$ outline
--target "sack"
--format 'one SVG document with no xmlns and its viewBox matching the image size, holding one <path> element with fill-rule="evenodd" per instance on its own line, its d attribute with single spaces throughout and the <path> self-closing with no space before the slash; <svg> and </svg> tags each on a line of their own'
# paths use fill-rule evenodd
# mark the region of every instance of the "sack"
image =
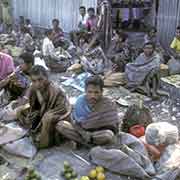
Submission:
<svg viewBox="0 0 180 180">
<path fill-rule="evenodd" d="M 1 145 L 14 141 L 23 137 L 26 133 L 26 131 L 18 126 L 16 123 L 11 123 L 6 125 L 2 124 L 1 123 L 0 130 L 0 145 Z"/>
<path fill-rule="evenodd" d="M 11 154 L 21 156 L 27 158 L 33 158 L 37 152 L 37 149 L 36 148 L 32 143 L 29 138 L 25 137 L 25 138 L 18 140 L 12 143 L 7 144 L 4 146 L 3 147 L 4 150 Z"/>
<path fill-rule="evenodd" d="M 14 101 L 13 101 L 5 107 L 0 110 L 0 119 L 4 121 L 12 121 L 16 119 L 16 110 L 14 109 L 13 108 Z"/>
<path fill-rule="evenodd" d="M 104 82 L 104 86 L 105 86 L 109 87 L 110 85 L 110 87 L 124 85 L 126 84 L 125 76 L 124 73 L 112 73 L 105 75 Z"/>
<path fill-rule="evenodd" d="M 119 175 L 132 176 L 130 177 L 144 179 L 149 178 L 149 176 L 143 167 L 142 167 L 131 157 L 122 151 L 118 149 L 105 149 L 101 147 L 94 147 L 90 152 L 90 157 L 93 163 L 104 167 L 111 172 L 116 174 Z"/>
<path fill-rule="evenodd" d="M 166 145 L 175 144 L 178 140 L 178 128 L 175 126 L 167 122 L 159 122 L 157 123 L 153 123 L 147 126 L 145 134 L 146 141 L 148 144 L 155 145 L 157 146 L 162 144 Z"/>
<path fill-rule="evenodd" d="M 170 60 L 169 60 L 168 64 L 170 76 L 171 75 L 179 74 L 180 72 L 180 60 L 172 59 Z"/>
<path fill-rule="evenodd" d="M 30 108 L 28 107 L 30 106 L 29 103 L 25 104 L 26 105 L 18 106 L 18 105 L 17 101 L 13 101 L 5 107 L 0 110 L 0 120 L 7 121 L 7 122 L 16 120 L 17 118 L 18 112 L 24 109 Z"/>
</svg>

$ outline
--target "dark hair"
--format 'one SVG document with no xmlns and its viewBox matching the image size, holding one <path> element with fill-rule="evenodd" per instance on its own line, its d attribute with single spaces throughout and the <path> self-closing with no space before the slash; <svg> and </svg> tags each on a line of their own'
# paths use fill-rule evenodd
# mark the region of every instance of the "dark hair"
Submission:
<svg viewBox="0 0 180 180">
<path fill-rule="evenodd" d="M 103 90 L 104 84 L 104 82 L 100 76 L 96 75 L 88 77 L 85 81 L 85 88 L 86 90 L 89 85 L 99 86 L 101 90 Z"/>
<path fill-rule="evenodd" d="M 88 12 L 91 11 L 95 13 L 95 9 L 91 7 L 89 9 L 88 7 Z"/>
<path fill-rule="evenodd" d="M 34 64 L 34 57 L 31 53 L 25 52 L 26 53 L 22 53 L 19 57 L 19 58 L 23 59 L 24 63 L 26 64 L 30 64 L 30 62 L 33 66 Z"/>
<path fill-rule="evenodd" d="M 152 42 L 148 42 L 144 44 L 143 47 L 144 48 L 146 47 L 144 46 L 150 45 L 154 48 L 152 49 L 155 49 L 155 44 Z"/>
<path fill-rule="evenodd" d="M 39 76 L 40 75 L 44 75 L 42 76 L 48 77 L 48 74 L 46 70 L 43 66 L 37 65 L 36 65 L 32 67 L 30 74 L 31 76 L 34 75 Z"/>
<path fill-rule="evenodd" d="M 19 16 L 19 19 L 24 21 L 24 16 Z"/>
<path fill-rule="evenodd" d="M 21 26 L 20 31 L 21 29 L 21 32 L 25 33 L 29 33 L 30 35 L 30 31 L 29 28 L 25 27 L 26 26 Z"/>
<path fill-rule="evenodd" d="M 180 26 L 177 26 L 176 30 L 180 30 Z"/>
<path fill-rule="evenodd" d="M 30 22 L 30 19 L 26 19 L 25 22 L 28 24 L 30 24 L 31 20 Z"/>
<path fill-rule="evenodd" d="M 157 30 L 156 27 L 152 27 L 151 29 L 150 27 L 149 34 L 151 31 L 155 31 L 156 34 Z"/>
<path fill-rule="evenodd" d="M 86 10 L 86 7 L 84 6 L 80 6 L 79 9 L 83 9 Z"/>
<path fill-rule="evenodd" d="M 51 29 L 49 29 L 45 31 L 45 35 L 47 36 L 52 35 L 50 34 L 54 31 Z"/>
<path fill-rule="evenodd" d="M 122 42 L 125 42 L 127 40 L 128 36 L 127 34 L 118 30 L 116 30 L 117 35 L 122 38 Z"/>
<path fill-rule="evenodd" d="M 58 24 L 59 24 L 59 20 L 55 18 L 55 19 L 52 20 L 52 23 L 56 23 L 55 22 Z"/>
</svg>

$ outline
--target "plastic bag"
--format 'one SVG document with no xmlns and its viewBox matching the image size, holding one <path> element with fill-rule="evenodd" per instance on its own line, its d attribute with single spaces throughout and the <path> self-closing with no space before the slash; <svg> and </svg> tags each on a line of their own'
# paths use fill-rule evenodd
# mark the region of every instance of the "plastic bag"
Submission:
<svg viewBox="0 0 180 180">
<path fill-rule="evenodd" d="M 12 143 L 7 144 L 4 146 L 3 147 L 4 150 L 11 154 L 12 154 L 28 158 L 33 158 L 37 152 L 37 150 L 35 146 L 34 146 L 29 138 L 25 137 L 25 138 L 18 140 Z"/>
<path fill-rule="evenodd" d="M 11 123 L 4 125 L 5 124 L 0 124 L 0 145 L 3 145 L 16 140 L 22 138 L 27 132 L 27 130 L 25 130 L 20 127 L 15 123 Z"/>
<path fill-rule="evenodd" d="M 174 59 L 169 60 L 168 64 L 170 76 L 171 75 L 179 74 L 180 72 L 180 60 L 177 60 L 173 58 Z"/>
<path fill-rule="evenodd" d="M 16 112 L 14 108 L 13 110 L 12 104 L 13 106 L 13 102 L 10 103 L 10 104 L 5 107 L 1 109 L 0 114 L 0 119 L 4 121 L 11 121 L 16 119 Z"/>
<path fill-rule="evenodd" d="M 119 175 L 132 176 L 130 177 L 137 178 L 135 177 L 143 179 L 149 178 L 149 176 L 141 166 L 132 158 L 120 150 L 118 149 L 104 149 L 101 147 L 94 147 L 90 152 L 90 157 L 93 163 L 104 167 L 110 171 L 110 172 L 115 173 Z"/>
<path fill-rule="evenodd" d="M 45 62 L 43 58 L 42 60 L 40 57 L 35 57 L 35 58 L 34 62 L 35 60 L 34 64 L 37 65 L 43 66 L 46 70 L 49 70 L 49 68 L 47 67 Z"/>
<path fill-rule="evenodd" d="M 167 122 L 159 122 L 157 123 L 153 123 L 147 126 L 145 134 L 146 141 L 148 144 L 155 145 L 157 146 L 162 144 L 166 145 L 175 144 L 178 140 L 178 128 L 175 126 Z"/>
</svg>

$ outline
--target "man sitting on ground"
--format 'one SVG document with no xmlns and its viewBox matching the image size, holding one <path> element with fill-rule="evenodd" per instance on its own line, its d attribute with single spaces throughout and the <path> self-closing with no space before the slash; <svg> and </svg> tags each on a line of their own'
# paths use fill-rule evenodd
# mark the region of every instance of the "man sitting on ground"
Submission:
<svg viewBox="0 0 180 180">
<path fill-rule="evenodd" d="M 29 90 L 28 96 L 29 100 L 30 108 L 26 113 L 21 112 L 20 116 L 19 117 L 20 122 L 26 127 L 30 128 L 30 131 L 32 134 L 33 139 L 38 148 L 46 148 L 53 145 L 54 144 L 54 140 L 55 134 L 54 128 L 57 122 L 60 121 L 64 120 L 69 121 L 70 117 L 71 108 L 67 99 L 63 91 L 58 87 L 54 85 L 49 81 L 47 72 L 44 67 L 37 65 L 32 68 L 30 75 L 32 81 L 32 85 Z"/>
<path fill-rule="evenodd" d="M 17 67 L 15 71 L 13 72 L 7 77 L 1 81 L 0 82 L 0 89 L 5 88 L 10 94 L 10 100 L 15 100 L 20 97 L 22 97 L 25 93 L 25 92 L 30 85 L 30 80 L 28 76 L 31 69 L 34 63 L 34 57 L 30 54 L 26 53 L 22 53 L 19 58 L 23 60 L 24 61 L 21 65 Z"/>
<path fill-rule="evenodd" d="M 52 30 L 53 34 L 52 41 L 54 45 L 56 48 L 63 45 L 64 37 L 63 31 L 59 26 L 59 20 L 57 19 L 53 19 L 52 22 L 53 29 Z"/>
<path fill-rule="evenodd" d="M 47 30 L 45 34 L 46 36 L 43 41 L 42 50 L 44 59 L 47 65 L 51 70 L 56 71 L 61 71 L 61 73 L 64 69 L 65 71 L 66 62 L 62 61 L 61 60 L 61 56 L 60 58 L 57 54 L 56 56 L 56 50 L 53 44 L 53 31 L 51 30 Z"/>
<path fill-rule="evenodd" d="M 86 79 L 85 84 L 85 95 L 82 95 L 78 98 L 74 108 L 73 117 L 73 122 L 62 121 L 57 124 L 57 131 L 62 135 L 67 138 L 80 144 L 88 145 L 91 144 L 102 145 L 107 144 L 111 144 L 114 142 L 115 136 L 118 131 L 118 126 L 119 120 L 117 110 L 115 104 L 109 99 L 103 96 L 103 88 L 104 84 L 102 79 L 98 75 L 92 76 Z"/>
<path fill-rule="evenodd" d="M 0 52 L 0 81 L 4 79 L 10 74 L 11 74 L 14 70 L 15 69 L 13 59 L 10 55 Z"/>
<path fill-rule="evenodd" d="M 126 77 L 128 82 L 128 86 L 127 87 L 134 91 L 135 90 L 145 93 L 146 95 L 154 98 L 154 99 L 158 98 L 158 94 L 157 92 L 159 88 L 159 80 L 160 60 L 160 56 L 155 53 L 155 47 L 153 43 L 149 42 L 147 43 L 145 43 L 143 50 L 144 52 L 137 57 L 135 61 L 135 62 L 127 64 L 125 70 Z"/>
<path fill-rule="evenodd" d="M 179 56 L 180 52 L 180 27 L 179 25 L 176 29 L 176 38 L 175 36 L 170 46 L 173 51 L 173 54 L 176 58 L 177 53 Z"/>
<path fill-rule="evenodd" d="M 125 66 L 128 63 L 132 61 L 131 51 L 130 47 L 126 41 L 127 41 L 127 36 L 122 32 L 116 31 L 116 35 L 115 36 L 111 42 L 111 44 L 107 54 L 107 57 L 112 61 L 113 65 L 113 70 L 116 72 L 124 72 Z"/>
</svg>

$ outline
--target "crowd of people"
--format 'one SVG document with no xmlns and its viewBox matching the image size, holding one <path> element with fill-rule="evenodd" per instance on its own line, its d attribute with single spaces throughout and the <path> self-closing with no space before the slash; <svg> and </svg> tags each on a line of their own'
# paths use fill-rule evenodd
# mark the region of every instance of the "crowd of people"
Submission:
<svg viewBox="0 0 180 180">
<path fill-rule="evenodd" d="M 19 66 L 15 67 L 15 64 L 10 52 L 2 44 L 0 51 L 0 90 L 5 90 L 1 98 L 1 103 L 7 98 L 3 108 L 12 101 L 16 102 L 16 106 L 21 107 L 17 113 L 17 119 L 20 125 L 29 129 L 35 145 L 39 148 L 46 148 L 50 147 L 56 143 L 56 138 L 60 136 L 79 145 L 84 145 L 88 147 L 95 145 L 105 145 L 112 144 L 117 142 L 117 136 L 120 130 L 120 121 L 116 105 L 113 101 L 103 95 L 104 82 L 102 77 L 109 71 L 112 73 L 123 73 L 127 83 L 124 86 L 133 92 L 137 91 L 155 99 L 159 99 L 160 77 L 161 64 L 168 62 L 163 58 L 167 55 L 162 51 L 156 35 L 156 28 L 151 28 L 144 38 L 144 44 L 141 48 L 131 44 L 128 34 L 121 29 L 113 30 L 111 22 L 111 11 L 108 1 L 103 1 L 98 8 L 97 15 L 94 8 L 86 9 L 83 5 L 79 9 L 79 16 L 77 29 L 70 32 L 68 37 L 63 31 L 57 18 L 52 20 L 52 29 L 45 30 L 44 38 L 40 40 L 40 46 L 36 45 L 36 41 L 39 37 L 32 25 L 30 19 L 25 19 L 21 16 L 18 23 L 13 26 L 8 18 L 0 22 L 0 34 L 8 33 L 8 35 L 14 38 L 15 45 L 22 48 L 22 53 L 18 58 L 18 62 Z M 73 107 L 70 103 L 65 92 L 59 87 L 49 80 L 49 72 L 65 72 L 68 68 L 74 64 L 79 65 L 78 68 L 81 68 L 81 72 L 87 72 L 92 74 L 85 81 L 85 93 L 79 97 Z M 177 26 L 176 36 L 170 46 L 174 53 L 178 56 L 180 49 L 180 28 Z M 35 51 L 39 51 L 38 57 L 45 63 L 45 66 L 39 65 L 35 62 L 37 57 Z M 154 145 L 153 148 L 161 154 L 159 147 Z M 29 104 L 28 109 L 23 108 L 25 104 Z M 65 51 L 65 55 L 60 53 Z"/>
</svg>

